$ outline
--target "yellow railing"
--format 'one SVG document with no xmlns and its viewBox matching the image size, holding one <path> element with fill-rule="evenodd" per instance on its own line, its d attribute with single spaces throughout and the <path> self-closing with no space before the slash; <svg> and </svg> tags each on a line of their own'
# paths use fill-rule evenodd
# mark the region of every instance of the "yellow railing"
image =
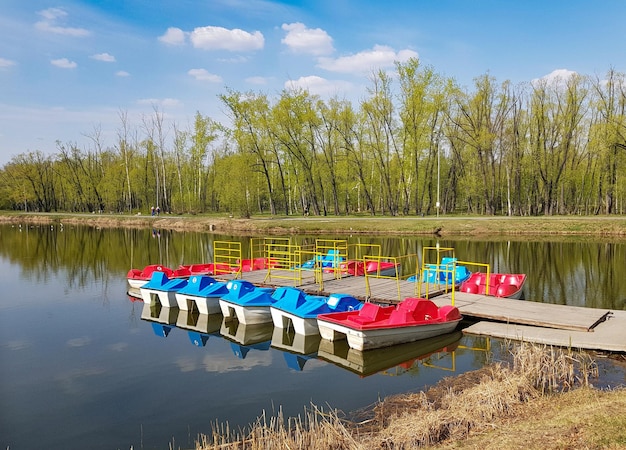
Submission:
<svg viewBox="0 0 626 450">
<path fill-rule="evenodd" d="M 393 257 L 388 257 L 384 258 L 387 262 L 391 262 L 393 264 L 392 268 L 389 272 L 383 271 L 381 273 L 381 267 L 380 263 L 384 260 L 379 256 L 363 256 L 364 270 L 364 275 L 366 287 L 366 294 L 369 299 L 372 295 L 370 278 L 395 280 L 398 300 L 401 300 L 401 292 L 399 280 L 399 272 L 401 269 L 397 258 Z M 367 269 L 369 262 L 374 262 L 376 265 L 376 272 L 369 272 Z"/>
<path fill-rule="evenodd" d="M 293 281 L 295 287 L 301 284 L 301 279 L 298 271 L 294 268 L 301 263 L 299 256 L 299 252 L 300 246 L 288 243 L 268 243 L 265 247 L 268 260 L 271 261 L 264 282 L 273 278 L 286 279 Z"/>
<path fill-rule="evenodd" d="M 448 289 L 453 289 L 456 283 L 455 276 L 456 268 L 455 264 L 449 264 L 443 267 L 441 263 L 444 257 L 448 257 L 455 261 L 455 252 L 454 248 L 444 247 L 437 246 L 433 247 L 423 247 L 422 252 L 422 263 L 420 273 L 416 274 L 417 297 L 422 297 L 429 298 L 431 284 L 436 286 L 439 292 L 441 289 L 440 285 L 444 284 L 444 291 L 448 293 Z M 452 284 L 445 283 L 441 283 L 440 280 L 442 273 L 446 280 L 451 277 Z M 432 253 L 435 253 L 434 263 L 427 262 L 432 260 Z M 431 274 L 434 282 L 430 283 Z M 425 292 L 421 292 L 424 286 Z"/>
<path fill-rule="evenodd" d="M 457 264 L 462 264 L 468 266 L 478 266 L 486 268 L 486 278 L 485 295 L 489 295 L 489 284 L 490 276 L 491 272 L 489 264 L 472 262 L 461 261 L 457 261 Z"/>
<path fill-rule="evenodd" d="M 318 258 L 318 253 L 313 250 L 304 249 L 298 245 L 292 244 L 287 241 L 281 242 L 273 242 L 265 244 L 265 254 L 269 262 L 264 282 L 274 279 L 280 279 L 289 280 L 296 287 L 303 284 L 303 272 L 313 271 L 315 282 L 321 285 L 323 280 L 321 274 L 321 265 L 315 263 Z M 304 263 L 311 261 L 310 266 Z"/>
<path fill-rule="evenodd" d="M 272 263 L 267 252 L 269 244 L 277 247 L 290 245 L 290 238 L 251 238 L 250 243 L 250 257 L 251 263 L 262 259 L 263 263 L 263 269 L 268 269 Z"/>
<path fill-rule="evenodd" d="M 241 242 L 225 241 L 214 241 L 213 245 L 214 249 L 214 275 L 225 274 L 235 274 L 235 278 L 241 277 L 242 271 L 242 255 Z"/>
<path fill-rule="evenodd" d="M 249 258 L 253 261 L 258 258 L 266 258 L 265 250 L 266 238 L 250 238 Z"/>
<path fill-rule="evenodd" d="M 395 280 L 396 284 L 397 297 L 398 301 L 402 301 L 403 297 L 400 282 L 410 277 L 412 272 L 411 268 L 414 263 L 415 267 L 414 271 L 417 272 L 417 255 L 413 254 L 409 254 L 398 257 L 378 256 L 363 256 L 364 270 L 364 275 L 366 286 L 366 293 L 368 297 L 372 297 L 372 292 L 371 279 L 384 279 Z M 367 271 L 370 262 L 374 262 L 371 266 L 377 267 L 375 271 Z M 382 267 L 384 265 L 389 267 Z"/>
<path fill-rule="evenodd" d="M 357 261 L 363 261 L 364 256 L 375 256 L 380 257 L 382 253 L 381 246 L 380 244 L 362 243 L 357 243 L 348 245 L 348 251 L 349 259 Z"/>
<path fill-rule="evenodd" d="M 316 257 L 315 263 L 317 262 L 317 258 L 320 258 L 321 267 L 323 271 L 333 273 L 335 278 L 338 279 L 342 277 L 342 263 L 346 263 L 348 260 L 348 245 L 347 240 L 338 240 L 316 239 L 315 246 L 315 251 L 320 255 Z"/>
<path fill-rule="evenodd" d="M 314 282 L 318 284 L 318 288 L 321 292 L 323 289 L 323 274 L 324 268 L 322 264 L 323 255 L 314 248 L 310 247 L 306 247 L 297 251 L 297 259 L 301 262 L 297 264 L 295 268 L 299 273 L 300 280 L 302 277 L 302 272 L 313 272 L 314 276 Z"/>
</svg>

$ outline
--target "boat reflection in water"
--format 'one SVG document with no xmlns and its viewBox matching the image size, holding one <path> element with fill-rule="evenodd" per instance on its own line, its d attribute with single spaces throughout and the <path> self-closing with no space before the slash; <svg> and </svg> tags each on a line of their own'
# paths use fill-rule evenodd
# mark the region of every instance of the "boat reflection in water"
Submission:
<svg viewBox="0 0 626 450">
<path fill-rule="evenodd" d="M 317 354 L 321 337 L 318 333 L 305 335 L 297 333 L 292 329 L 281 328 L 275 327 L 272 334 L 271 347 L 282 351 L 283 355 L 288 367 L 297 371 L 302 371 L 306 362 L 311 359 L 317 359 Z"/>
<path fill-rule="evenodd" d="M 346 340 L 332 341 L 322 339 L 319 344 L 318 357 L 350 371 L 364 377 L 398 366 L 408 370 L 419 360 L 426 358 L 436 352 L 453 352 L 457 347 L 463 334 L 460 330 L 451 333 L 407 343 L 387 347 L 362 351 L 350 348 Z"/>
<path fill-rule="evenodd" d="M 205 346 L 210 336 L 220 336 L 220 329 L 223 319 L 222 314 L 202 314 L 195 308 L 191 310 L 179 310 L 178 317 L 176 321 L 176 326 L 187 331 L 191 343 L 196 346 L 201 347 Z"/>
<path fill-rule="evenodd" d="M 204 347 L 211 336 L 222 337 L 229 342 L 234 355 L 243 360 L 250 350 L 266 351 L 272 348 L 282 352 L 288 368 L 301 372 L 308 360 L 317 359 L 331 363 L 364 377 L 398 366 L 406 370 L 410 369 L 418 360 L 422 360 L 437 352 L 454 352 L 463 334 L 459 331 L 403 344 L 376 349 L 361 351 L 349 347 L 346 340 L 329 341 L 321 338 L 320 333 L 306 335 L 295 333 L 292 328 L 275 328 L 272 323 L 254 324 L 244 324 L 234 320 L 227 320 L 220 314 L 202 314 L 195 308 L 189 311 L 163 306 L 158 302 L 143 305 L 141 319 L 150 323 L 156 336 L 167 337 L 173 328 L 179 328 L 186 331 L 192 344 L 199 347 Z"/>
<path fill-rule="evenodd" d="M 228 320 L 224 319 L 221 324 L 220 333 L 224 338 L 230 341 L 233 353 L 239 358 L 244 360 L 248 352 L 252 349 L 265 351 L 270 348 L 273 330 L 273 326 L 271 322 L 258 324 L 245 324 L 232 319 Z"/>
<path fill-rule="evenodd" d="M 141 319 L 151 322 L 152 327 L 155 335 L 162 337 L 167 337 L 177 321 L 179 310 L 177 307 L 167 307 L 158 302 L 155 302 L 151 304 L 144 303 L 141 315 Z"/>
</svg>

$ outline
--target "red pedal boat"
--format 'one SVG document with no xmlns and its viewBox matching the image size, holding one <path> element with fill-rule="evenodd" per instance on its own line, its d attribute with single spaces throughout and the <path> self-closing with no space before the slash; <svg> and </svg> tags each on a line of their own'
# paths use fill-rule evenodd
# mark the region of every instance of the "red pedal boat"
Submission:
<svg viewBox="0 0 626 450">
<path fill-rule="evenodd" d="M 438 307 L 430 300 L 418 298 L 407 298 L 396 306 L 382 306 L 371 303 L 367 303 L 358 311 L 339 312 L 319 315 L 317 319 L 320 334 L 323 339 L 332 341 L 346 338 L 350 347 L 361 351 L 415 341 L 452 332 L 456 328 L 462 317 L 459 311 L 455 306 L 449 305 Z"/>
<path fill-rule="evenodd" d="M 459 289 L 460 292 L 467 293 L 492 296 L 505 298 L 518 299 L 522 298 L 523 288 L 526 278 L 526 274 L 505 274 L 495 273 L 491 274 L 487 280 L 487 273 L 477 272 L 473 272 L 467 280 L 462 283 Z"/>
<path fill-rule="evenodd" d="M 177 272 L 170 268 L 162 265 L 155 264 L 146 266 L 142 269 L 130 269 L 127 273 L 127 280 L 130 287 L 135 289 L 139 288 L 149 281 L 151 277 L 154 272 L 162 272 L 166 274 L 168 278 L 174 278 L 177 276 Z"/>
</svg>

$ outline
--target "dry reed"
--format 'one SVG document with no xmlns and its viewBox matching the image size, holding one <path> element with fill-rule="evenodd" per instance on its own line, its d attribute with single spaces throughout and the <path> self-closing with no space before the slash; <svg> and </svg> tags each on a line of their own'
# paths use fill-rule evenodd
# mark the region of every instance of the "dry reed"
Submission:
<svg viewBox="0 0 626 450">
<path fill-rule="evenodd" d="M 264 414 L 258 418 L 256 422 L 247 429 L 241 429 L 236 432 L 231 431 L 227 424 L 216 424 L 213 428 L 212 436 L 201 435 L 196 444 L 196 449 L 209 450 L 265 450 L 282 448 L 296 450 L 334 449 L 339 450 L 356 450 L 360 447 L 339 417 L 337 411 L 326 412 L 312 404 L 311 410 L 305 411 L 304 416 L 289 418 L 286 423 L 281 410 L 277 415 L 269 418 Z"/>
<path fill-rule="evenodd" d="M 314 450 L 319 449 L 356 450 L 391 449 L 398 450 L 429 446 L 449 440 L 466 438 L 470 433 L 491 429 L 494 419 L 509 416 L 521 405 L 531 399 L 580 386 L 588 386 L 592 378 L 598 375 L 597 366 L 590 356 L 585 353 L 526 343 L 506 344 L 510 359 L 494 363 L 478 371 L 443 380 L 436 386 L 425 392 L 399 395 L 387 398 L 368 409 L 362 420 L 356 421 L 357 414 L 350 421 L 340 418 L 337 411 L 325 412 L 313 405 L 303 416 L 285 420 L 280 411 L 277 416 L 268 419 L 264 414 L 246 431 L 233 432 L 227 425 L 214 425 L 212 436 L 201 435 L 195 447 L 199 450 L 264 450 L 277 448 Z"/>
</svg>

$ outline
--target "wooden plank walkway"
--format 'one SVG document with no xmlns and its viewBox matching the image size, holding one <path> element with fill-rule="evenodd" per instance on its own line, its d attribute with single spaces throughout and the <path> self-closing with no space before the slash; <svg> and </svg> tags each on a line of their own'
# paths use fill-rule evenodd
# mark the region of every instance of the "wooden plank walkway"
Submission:
<svg viewBox="0 0 626 450">
<path fill-rule="evenodd" d="M 464 315 L 506 323 L 513 323 L 559 329 L 583 331 L 587 332 L 592 330 L 595 326 L 606 318 L 610 311 L 605 309 L 599 309 L 562 305 L 549 304 L 530 301 L 501 298 L 455 292 L 455 304 Z M 445 294 L 433 299 L 438 306 L 451 303 L 451 294 Z"/>
<path fill-rule="evenodd" d="M 508 323 L 502 323 L 482 321 L 463 329 L 463 333 L 520 341 L 578 349 L 595 350 L 613 352 L 626 352 L 626 311 L 610 311 L 605 321 L 598 324 L 593 328 L 592 332 L 549 328 Z"/>
<path fill-rule="evenodd" d="M 525 300 L 515 300 L 454 292 L 454 303 L 465 317 L 489 320 L 479 322 L 464 329 L 464 333 L 562 346 L 609 351 L 626 352 L 626 311 L 612 311 L 601 309 L 542 303 Z M 419 283 L 402 280 L 368 277 L 369 291 L 365 277 L 348 276 L 338 279 L 327 273 L 323 274 L 323 289 L 320 291 L 313 272 L 303 272 L 302 283 L 296 287 L 293 279 L 275 277 L 266 280 L 267 269 L 243 273 L 241 278 L 258 285 L 277 287 L 282 286 L 294 286 L 309 294 L 328 295 L 332 293 L 347 293 L 360 300 L 394 304 L 407 297 L 418 297 Z M 442 292 L 436 285 L 422 286 L 421 296 L 430 298 L 439 306 L 452 303 L 451 292 Z"/>
</svg>

